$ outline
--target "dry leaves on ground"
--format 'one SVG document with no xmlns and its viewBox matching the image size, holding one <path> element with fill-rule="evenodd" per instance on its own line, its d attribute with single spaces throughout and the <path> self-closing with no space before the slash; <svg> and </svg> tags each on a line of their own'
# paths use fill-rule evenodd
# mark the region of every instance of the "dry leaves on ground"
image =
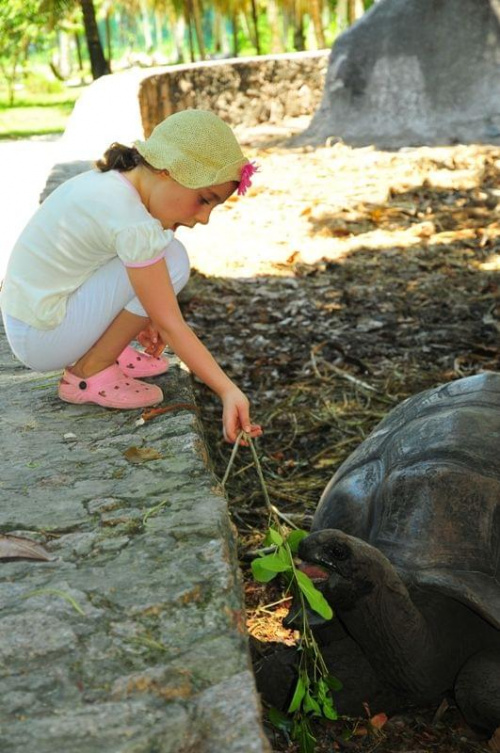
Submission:
<svg viewBox="0 0 500 753">
<path fill-rule="evenodd" d="M 54 558 L 37 542 L 27 538 L 11 535 L 0 535 L 0 560 L 15 559 L 31 559 L 43 561 L 49 561 Z"/>
</svg>

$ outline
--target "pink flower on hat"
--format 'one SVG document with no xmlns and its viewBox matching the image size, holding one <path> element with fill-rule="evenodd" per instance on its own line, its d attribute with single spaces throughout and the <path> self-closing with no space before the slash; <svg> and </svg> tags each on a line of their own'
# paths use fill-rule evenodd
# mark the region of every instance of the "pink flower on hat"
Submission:
<svg viewBox="0 0 500 753">
<path fill-rule="evenodd" d="M 244 195 L 249 187 L 252 185 L 251 177 L 257 172 L 259 168 L 255 162 L 248 162 L 242 167 L 240 175 L 240 180 L 237 192 L 238 195 Z"/>
</svg>

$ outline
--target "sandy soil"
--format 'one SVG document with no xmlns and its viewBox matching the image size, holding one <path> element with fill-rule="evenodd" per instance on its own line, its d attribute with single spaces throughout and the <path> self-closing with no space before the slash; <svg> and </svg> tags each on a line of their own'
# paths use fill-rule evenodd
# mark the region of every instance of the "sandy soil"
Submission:
<svg viewBox="0 0 500 753">
<path fill-rule="evenodd" d="M 242 133 L 242 140 L 249 158 L 256 160 L 260 168 L 246 197 L 233 197 L 222 207 L 215 210 L 208 228 L 199 227 L 192 231 L 179 231 L 178 236 L 187 246 L 194 266 L 204 274 L 229 277 L 250 277 L 263 274 L 286 275 L 287 261 L 314 263 L 323 258 L 334 261 L 365 246 L 382 249 L 397 245 L 405 247 L 418 244 L 425 233 L 434 242 L 436 233 L 414 224 L 411 229 L 377 228 L 377 209 L 384 206 L 391 194 L 408 192 L 426 183 L 436 189 L 477 188 L 487 155 L 494 157 L 499 151 L 492 147 L 474 145 L 436 148 L 411 148 L 394 152 L 382 152 L 371 148 L 353 149 L 342 144 L 316 149 L 305 148 L 287 149 L 280 141 L 280 134 L 262 128 Z M 373 226 L 362 233 L 351 224 L 359 219 L 359 209 L 365 217 L 367 207 L 372 209 Z M 283 129 L 288 135 L 298 129 L 297 121 L 290 121 L 289 127 Z"/>
</svg>

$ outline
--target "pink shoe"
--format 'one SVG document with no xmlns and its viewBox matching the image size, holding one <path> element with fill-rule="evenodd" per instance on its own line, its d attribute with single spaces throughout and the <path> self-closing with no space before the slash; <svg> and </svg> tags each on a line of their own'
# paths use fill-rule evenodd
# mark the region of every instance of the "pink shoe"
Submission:
<svg viewBox="0 0 500 753">
<path fill-rule="evenodd" d="M 146 377 L 153 377 L 165 373 L 169 367 L 169 363 L 166 357 L 159 357 L 157 358 L 146 353 L 135 350 L 132 346 L 127 346 L 116 361 L 125 375 L 141 378 Z"/>
<path fill-rule="evenodd" d="M 162 391 L 159 387 L 145 383 L 127 376 L 123 373 L 118 365 L 113 365 L 88 378 L 84 379 L 75 375 L 66 368 L 59 384 L 58 391 L 59 398 L 66 402 L 78 404 L 85 403 L 93 403 L 107 408 L 132 409 L 156 405 L 162 401 L 163 397 Z"/>
</svg>

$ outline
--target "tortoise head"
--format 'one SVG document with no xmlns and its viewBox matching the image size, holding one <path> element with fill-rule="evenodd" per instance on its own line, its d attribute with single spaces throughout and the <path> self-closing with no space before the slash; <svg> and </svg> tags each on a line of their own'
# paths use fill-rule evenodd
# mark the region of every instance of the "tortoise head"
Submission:
<svg viewBox="0 0 500 753">
<path fill-rule="evenodd" d="M 301 541 L 299 545 L 298 554 L 302 562 L 299 567 L 314 583 L 317 589 L 321 591 L 334 610 L 340 607 L 351 608 L 357 597 L 351 581 L 353 566 L 353 553 L 348 541 L 349 537 L 339 531 L 331 529 L 326 529 L 309 535 Z M 300 630 L 303 622 L 302 613 L 302 602 L 295 596 L 288 614 L 283 621 L 284 627 Z M 325 619 L 312 610 L 306 604 L 309 625 L 316 628 L 328 623 Z"/>
<path fill-rule="evenodd" d="M 346 606 L 358 598 L 369 594 L 379 585 L 386 584 L 395 574 L 393 567 L 381 552 L 366 542 L 335 529 L 325 529 L 311 534 L 301 541 L 299 548 L 299 556 L 304 562 L 319 566 L 328 573 L 328 580 L 322 589 L 332 605 L 340 599 Z"/>
<path fill-rule="evenodd" d="M 338 529 L 325 529 L 311 534 L 300 542 L 298 554 L 303 562 L 300 569 L 311 577 L 337 614 L 353 609 L 360 600 L 375 592 L 378 586 L 398 588 L 399 577 L 387 558 L 376 548 L 358 538 L 348 535 Z M 286 627 L 300 629 L 300 604 L 294 603 L 284 623 Z M 324 624 L 324 620 L 314 613 L 309 612 L 309 621 L 312 627 Z"/>
</svg>

